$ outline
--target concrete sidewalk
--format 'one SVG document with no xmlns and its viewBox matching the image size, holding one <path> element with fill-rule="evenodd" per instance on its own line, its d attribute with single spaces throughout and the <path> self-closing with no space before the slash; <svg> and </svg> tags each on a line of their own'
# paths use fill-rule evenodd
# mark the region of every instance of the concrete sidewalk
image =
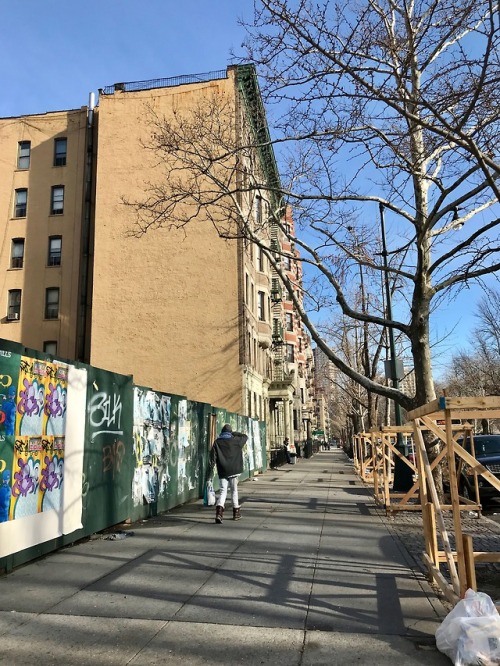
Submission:
<svg viewBox="0 0 500 666">
<path fill-rule="evenodd" d="M 182 664 L 187 666 L 225 664 L 303 666 L 370 664 L 383 666 L 444 665 L 451 662 L 434 647 L 434 631 L 447 613 L 397 536 L 391 535 L 384 518 L 341 450 L 336 450 L 272 471 L 240 485 L 243 520 L 232 522 L 230 506 L 222 526 L 214 524 L 214 510 L 196 502 L 130 528 L 135 534 L 122 540 L 106 540 L 101 535 L 48 556 L 0 578 L 0 664 L 107 664 L 125 665 Z"/>
</svg>

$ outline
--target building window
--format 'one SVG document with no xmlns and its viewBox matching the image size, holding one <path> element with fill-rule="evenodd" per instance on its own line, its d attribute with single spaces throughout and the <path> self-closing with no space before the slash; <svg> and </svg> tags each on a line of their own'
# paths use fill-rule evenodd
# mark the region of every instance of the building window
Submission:
<svg viewBox="0 0 500 666">
<path fill-rule="evenodd" d="M 26 217 L 27 211 L 27 201 L 28 191 L 25 187 L 21 189 L 15 189 L 15 207 L 14 216 L 17 218 Z"/>
<path fill-rule="evenodd" d="M 48 354 L 52 355 L 56 355 L 57 353 L 57 341 L 44 341 L 43 346 L 43 351 Z"/>
<path fill-rule="evenodd" d="M 56 138 L 54 144 L 54 166 L 66 166 L 67 150 L 67 138 Z"/>
<path fill-rule="evenodd" d="M 57 319 L 59 316 L 59 288 L 46 288 L 45 307 L 45 319 Z"/>
<path fill-rule="evenodd" d="M 12 240 L 11 257 L 11 268 L 23 268 L 24 256 L 24 246 L 25 242 L 24 239 L 18 238 Z"/>
<path fill-rule="evenodd" d="M 21 300 L 21 290 L 16 289 L 14 290 L 9 290 L 8 297 L 8 306 L 7 319 L 11 321 L 20 320 Z"/>
<path fill-rule="evenodd" d="M 286 313 L 286 330 L 289 331 L 293 331 L 293 314 L 291 313 Z"/>
<path fill-rule="evenodd" d="M 258 301 L 257 306 L 258 318 L 261 322 L 266 320 L 265 311 L 265 293 L 262 291 L 258 291 Z"/>
<path fill-rule="evenodd" d="M 257 225 L 261 226 L 262 224 L 262 197 L 258 195 L 256 196 L 255 205 L 255 220 Z"/>
<path fill-rule="evenodd" d="M 291 271 L 292 269 L 291 257 L 289 256 L 285 256 L 283 257 L 284 267 L 286 271 Z"/>
<path fill-rule="evenodd" d="M 286 358 L 287 362 L 292 363 L 294 362 L 294 345 L 289 343 L 287 343 L 286 348 Z"/>
<path fill-rule="evenodd" d="M 62 236 L 49 236 L 48 259 L 48 266 L 58 266 L 61 264 L 62 242 Z"/>
<path fill-rule="evenodd" d="M 59 185 L 52 187 L 51 196 L 51 215 L 62 215 L 64 211 L 64 186 Z"/>
<path fill-rule="evenodd" d="M 20 141 L 18 144 L 18 158 L 17 165 L 18 169 L 29 169 L 30 165 L 30 157 L 31 141 Z"/>
</svg>

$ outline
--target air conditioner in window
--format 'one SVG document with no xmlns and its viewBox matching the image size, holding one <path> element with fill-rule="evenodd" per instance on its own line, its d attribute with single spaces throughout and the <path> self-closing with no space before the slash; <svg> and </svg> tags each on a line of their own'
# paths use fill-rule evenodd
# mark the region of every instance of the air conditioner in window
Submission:
<svg viewBox="0 0 500 666">
<path fill-rule="evenodd" d="M 19 313 L 15 312 L 8 314 L 7 319 L 12 321 L 13 320 L 19 320 Z"/>
</svg>

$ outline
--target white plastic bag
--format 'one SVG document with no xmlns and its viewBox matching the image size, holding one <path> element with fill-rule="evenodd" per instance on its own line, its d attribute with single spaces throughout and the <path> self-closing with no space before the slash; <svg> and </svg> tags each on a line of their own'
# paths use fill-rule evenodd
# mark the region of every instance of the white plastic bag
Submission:
<svg viewBox="0 0 500 666">
<path fill-rule="evenodd" d="M 468 589 L 463 600 L 460 600 L 436 630 L 436 644 L 438 649 L 449 657 L 455 666 L 500 666 L 500 616 L 491 598 L 486 594 Z"/>
<path fill-rule="evenodd" d="M 204 506 L 214 506 L 216 502 L 216 497 L 214 488 L 213 483 L 211 479 L 209 479 L 206 484 L 204 496 Z"/>
</svg>

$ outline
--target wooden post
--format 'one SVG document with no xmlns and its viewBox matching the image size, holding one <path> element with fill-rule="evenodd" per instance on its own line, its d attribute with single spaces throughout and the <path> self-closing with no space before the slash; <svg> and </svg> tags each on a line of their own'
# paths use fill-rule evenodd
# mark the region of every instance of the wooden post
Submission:
<svg viewBox="0 0 500 666">
<path fill-rule="evenodd" d="M 439 555 L 436 525 L 436 518 L 433 504 L 431 502 L 427 502 L 423 507 L 423 517 L 424 535 L 426 551 L 429 557 L 437 568 L 439 566 Z"/>
<path fill-rule="evenodd" d="M 456 468 L 456 460 L 454 448 L 454 444 L 451 411 L 445 408 L 446 441 L 451 500 L 456 545 L 458 572 L 460 586 L 459 595 L 462 599 L 467 589 L 467 576 L 465 563 L 464 548 L 460 511 L 460 504 Z"/>
<path fill-rule="evenodd" d="M 421 431 L 416 425 L 415 428 L 415 437 L 421 452 L 425 474 L 428 486 L 431 492 L 431 495 L 443 543 L 445 555 L 450 574 L 451 582 L 454 591 L 456 595 L 460 596 L 460 590 L 461 586 L 449 540 L 438 498 L 431 469 Z"/>
<path fill-rule="evenodd" d="M 463 546 L 466 575 L 466 587 L 471 589 L 477 592 L 477 584 L 475 570 L 475 561 L 473 543 L 473 539 L 471 535 L 463 534 Z"/>
</svg>

